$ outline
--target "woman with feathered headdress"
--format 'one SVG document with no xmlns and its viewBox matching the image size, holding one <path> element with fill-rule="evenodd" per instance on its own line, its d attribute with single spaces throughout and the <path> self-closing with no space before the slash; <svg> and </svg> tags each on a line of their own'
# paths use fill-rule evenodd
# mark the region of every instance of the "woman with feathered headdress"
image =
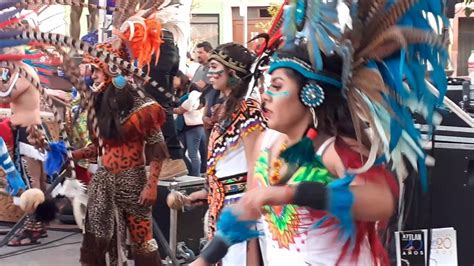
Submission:
<svg viewBox="0 0 474 266">
<path fill-rule="evenodd" d="M 442 1 L 350 1 L 351 25 L 343 32 L 338 28 L 335 2 L 296 0 L 285 9 L 284 46 L 273 55 L 270 65 L 271 85 L 263 97 L 263 111 L 267 118 L 269 127 L 285 134 L 273 138 L 269 135 L 264 138 L 254 175 L 260 186 L 247 192 L 237 205 L 223 211 L 218 222 L 219 231 L 196 263 L 207 264 L 215 263 L 231 245 L 262 234 L 265 236 L 264 257 L 268 265 L 331 265 L 346 264 L 369 265 L 388 265 L 388 257 L 378 238 L 378 229 L 394 212 L 399 190 L 390 169 L 401 179 L 406 173 L 403 156 L 419 171 L 422 184 L 426 184 L 426 164 L 430 161 L 423 150 L 419 131 L 414 128 L 412 113 L 420 113 L 429 124 L 438 123 L 435 109 L 440 104 L 446 88 L 444 69 L 446 58 L 443 44 L 427 22 L 426 13 L 442 16 Z M 434 68 L 430 78 L 441 93 L 439 97 L 429 91 L 425 80 L 427 61 Z M 263 230 L 259 232 L 253 229 L 259 217 L 263 217 Z"/>
</svg>

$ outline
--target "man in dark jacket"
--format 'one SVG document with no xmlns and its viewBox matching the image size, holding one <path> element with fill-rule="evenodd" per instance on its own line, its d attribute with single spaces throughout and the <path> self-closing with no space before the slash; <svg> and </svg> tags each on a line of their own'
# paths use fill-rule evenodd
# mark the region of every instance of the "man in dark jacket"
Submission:
<svg viewBox="0 0 474 266">
<path fill-rule="evenodd" d="M 156 89 L 148 84 L 145 88 L 146 92 L 152 96 L 166 111 L 167 117 L 162 129 L 167 145 L 170 154 L 170 158 L 164 162 L 160 176 L 160 179 L 166 179 L 189 174 L 185 163 L 183 159 L 183 151 L 181 147 L 175 125 L 173 114 L 173 100 L 165 96 Z M 168 92 L 174 95 L 173 88 L 173 77 L 177 75 L 179 64 L 179 55 L 178 48 L 174 41 L 173 34 L 167 30 L 163 30 L 163 42 L 160 47 L 160 57 L 157 65 L 151 64 L 150 77 Z"/>
</svg>

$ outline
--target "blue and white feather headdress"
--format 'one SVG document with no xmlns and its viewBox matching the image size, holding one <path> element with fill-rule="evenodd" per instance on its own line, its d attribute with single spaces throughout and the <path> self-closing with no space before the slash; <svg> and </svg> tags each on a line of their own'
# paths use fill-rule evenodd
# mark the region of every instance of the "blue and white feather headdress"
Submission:
<svg viewBox="0 0 474 266">
<path fill-rule="evenodd" d="M 447 25 L 447 20 L 443 14 L 444 10 L 443 0 L 349 0 L 344 2 L 315 0 L 293 0 L 286 8 L 283 29 L 285 48 L 292 48 L 298 35 L 302 35 L 306 38 L 313 71 L 317 74 L 324 69 L 322 54 L 328 55 L 336 53 L 343 59 L 343 68 L 341 80 L 341 93 L 346 97 L 352 116 L 358 138 L 366 133 L 363 128 L 368 124 L 370 129 L 371 149 L 369 159 L 361 169 L 350 169 L 354 174 L 366 171 L 377 161 L 392 162 L 393 168 L 400 179 L 407 174 L 404 158 L 420 173 L 421 181 L 425 189 L 427 184 L 426 163 L 430 161 L 423 149 L 421 135 L 414 123 L 414 114 L 421 115 L 430 126 L 440 122 L 440 116 L 435 110 L 442 104 L 447 88 L 447 79 L 444 71 L 448 58 L 446 46 L 440 33 L 440 28 Z M 343 5 L 349 10 L 350 20 L 344 28 L 339 23 L 338 6 Z M 433 94 L 429 88 L 432 83 L 439 93 Z M 281 63 L 277 57 L 272 64 Z"/>
</svg>

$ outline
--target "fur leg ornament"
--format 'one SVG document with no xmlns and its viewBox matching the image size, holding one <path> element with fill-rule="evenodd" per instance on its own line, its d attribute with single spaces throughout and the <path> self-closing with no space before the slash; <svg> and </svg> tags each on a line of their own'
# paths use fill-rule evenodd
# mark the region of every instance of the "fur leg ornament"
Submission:
<svg viewBox="0 0 474 266">
<path fill-rule="evenodd" d="M 35 215 L 37 221 L 42 222 L 49 222 L 55 219 L 57 211 L 57 208 L 55 204 L 53 199 L 47 199 L 44 194 L 41 190 L 36 188 L 32 188 L 24 192 L 20 197 L 20 208 L 28 214 Z"/>
</svg>

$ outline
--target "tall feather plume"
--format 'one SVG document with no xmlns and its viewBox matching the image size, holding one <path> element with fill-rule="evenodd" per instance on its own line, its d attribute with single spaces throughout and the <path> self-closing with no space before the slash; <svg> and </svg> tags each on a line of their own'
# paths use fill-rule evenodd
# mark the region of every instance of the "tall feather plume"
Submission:
<svg viewBox="0 0 474 266">
<path fill-rule="evenodd" d="M 402 31 L 399 27 L 392 27 L 384 32 L 379 35 L 379 36 L 366 46 L 365 45 L 364 49 L 357 53 L 356 61 L 359 61 L 359 59 L 382 59 L 390 55 L 396 51 L 406 47 L 407 45 L 406 39 L 404 37 Z M 386 50 L 383 56 L 378 55 L 376 51 L 377 49 L 382 50 Z M 389 47 L 384 47 L 384 45 L 387 46 Z"/>
<path fill-rule="evenodd" d="M 445 51 L 446 46 L 442 39 L 433 31 L 424 14 L 431 13 L 435 16 L 442 16 L 440 5 L 437 0 L 401 0 L 399 1 L 359 1 L 358 12 L 360 17 L 366 17 L 362 30 L 344 36 L 354 39 L 356 51 L 354 57 L 355 61 L 353 66 L 352 89 L 358 90 L 363 97 L 359 97 L 354 93 L 348 93 L 348 99 L 351 103 L 351 109 L 365 116 L 374 117 L 369 123 L 372 130 L 377 129 L 378 135 L 385 138 L 385 158 L 393 162 L 394 169 L 399 177 L 403 177 L 407 173 L 402 157 L 406 157 L 412 166 L 419 170 L 421 180 L 426 189 L 425 157 L 420 142 L 420 133 L 414 126 L 412 120 L 412 113 L 420 113 L 429 124 L 436 121 L 432 119 L 438 115 L 433 111 L 441 101 L 443 94 L 437 98 L 425 86 L 426 66 L 428 62 L 432 65 L 435 73 L 432 77 L 441 91 L 445 93 L 444 65 L 447 57 Z M 359 43 L 354 37 L 358 37 L 363 42 Z"/>
<path fill-rule="evenodd" d="M 375 15 L 380 13 L 384 8 L 387 1 L 388 0 L 361 0 L 360 2 L 359 13 L 359 17 L 364 23 L 365 24 L 369 21 L 371 21 Z"/>
<path fill-rule="evenodd" d="M 436 49 L 442 50 L 447 48 L 446 41 L 440 36 L 431 32 L 418 29 L 393 27 L 393 29 L 386 31 L 381 35 L 363 51 L 361 51 L 360 56 L 366 59 L 380 59 L 385 58 L 391 55 L 395 52 L 412 44 L 421 44 L 428 45 Z M 393 34 L 390 37 L 389 34 Z"/>
<path fill-rule="evenodd" d="M 280 29 L 283 24 L 284 19 L 283 15 L 284 11 L 284 7 L 288 4 L 289 0 L 285 0 L 279 9 L 278 13 L 274 17 L 269 31 L 268 32 L 269 36 L 272 36 L 276 34 L 279 29 L 280 31 Z"/>
<path fill-rule="evenodd" d="M 96 57 L 108 64 L 112 71 L 116 71 L 120 73 L 124 70 L 146 81 L 166 97 L 170 98 L 173 96 L 161 87 L 159 85 L 156 81 L 150 79 L 146 72 L 127 61 L 113 54 L 101 49 L 96 49 L 87 43 L 76 40 L 73 38 L 59 34 L 30 31 L 26 30 L 19 35 L 15 36 L 14 39 L 19 39 L 43 42 L 52 45 L 57 45 L 70 47 L 74 49 L 80 50 L 91 55 L 91 56 Z"/>
<path fill-rule="evenodd" d="M 348 109 L 349 107 L 351 117 L 353 122 L 354 129 L 356 134 L 356 139 L 360 147 L 370 147 L 370 143 L 369 138 L 365 130 L 365 125 L 364 121 L 370 123 L 371 118 L 367 109 L 361 103 L 358 99 L 355 91 L 348 91 L 346 95 L 347 99 Z"/>
<path fill-rule="evenodd" d="M 127 2 L 125 4 L 125 10 L 123 13 L 123 21 L 121 21 L 121 24 L 128 18 L 133 15 L 136 14 L 137 10 L 138 0 L 127 0 Z"/>
<path fill-rule="evenodd" d="M 86 8 L 92 8 L 102 10 L 113 11 L 115 10 L 120 11 L 124 11 L 117 8 L 97 5 L 98 4 L 85 3 L 79 0 L 41 0 L 41 4 L 46 5 L 63 5 L 79 7 Z M 29 5 L 36 4 L 39 2 L 36 0 L 21 0 L 21 2 L 18 6 L 18 7 L 25 8 Z"/>
<path fill-rule="evenodd" d="M 286 39 L 285 40 L 285 48 L 289 50 L 292 46 L 293 47 L 296 34 L 297 30 L 296 31 L 296 26 L 294 22 L 295 19 L 294 10 L 295 7 L 291 5 L 284 7 L 284 20 L 282 30 L 282 32 Z"/>
<path fill-rule="evenodd" d="M 372 100 L 378 103 L 383 103 L 382 95 L 388 93 L 388 91 L 380 74 L 376 71 L 367 67 L 362 67 L 355 70 L 352 80 L 352 85 L 356 88 L 360 90 L 365 94 Z"/>
<path fill-rule="evenodd" d="M 387 29 L 392 26 L 411 8 L 420 0 L 399 0 L 389 8 L 389 10 L 379 14 L 373 18 L 373 20 L 368 23 L 368 31 L 367 36 L 376 36 Z M 367 40 L 370 41 L 372 40 Z"/>
<path fill-rule="evenodd" d="M 126 11 L 126 5 L 128 1 L 129 0 L 116 0 L 115 7 L 116 5 L 116 8 L 113 13 L 113 19 L 112 23 L 114 27 L 118 29 L 120 27 L 124 20 L 123 18 Z"/>
</svg>

